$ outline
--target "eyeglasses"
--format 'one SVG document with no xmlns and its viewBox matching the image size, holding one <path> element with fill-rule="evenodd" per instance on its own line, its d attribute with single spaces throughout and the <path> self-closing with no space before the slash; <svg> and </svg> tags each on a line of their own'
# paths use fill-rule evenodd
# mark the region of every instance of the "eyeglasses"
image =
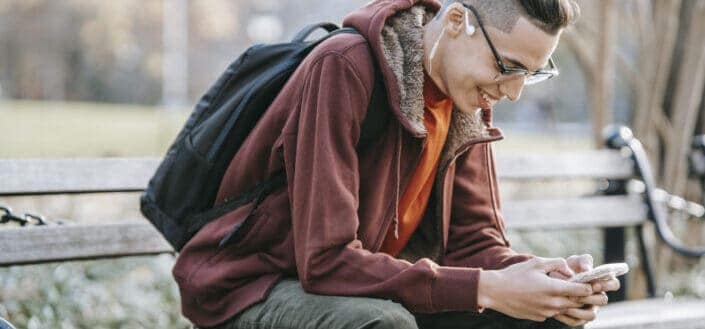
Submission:
<svg viewBox="0 0 705 329">
<path fill-rule="evenodd" d="M 475 16 L 482 32 L 495 58 L 500 74 L 495 77 L 495 81 L 505 81 L 520 78 L 525 78 L 524 85 L 532 85 L 553 78 L 559 74 L 559 70 L 552 57 L 549 57 L 547 66 L 536 71 L 532 72 L 520 67 L 509 67 L 505 65 L 498 52 L 491 41 L 479 14 L 474 6 L 463 3 L 463 6 L 470 10 Z"/>
</svg>

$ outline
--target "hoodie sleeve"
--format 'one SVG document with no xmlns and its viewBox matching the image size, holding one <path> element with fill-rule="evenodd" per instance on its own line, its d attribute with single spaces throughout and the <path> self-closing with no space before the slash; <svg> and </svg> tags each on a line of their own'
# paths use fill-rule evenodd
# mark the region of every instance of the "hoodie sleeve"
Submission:
<svg viewBox="0 0 705 329">
<path fill-rule="evenodd" d="M 500 206 L 497 180 L 495 170 L 494 155 L 490 144 L 485 143 L 475 145 L 457 160 L 457 169 L 454 182 L 450 226 L 446 253 L 441 264 L 449 266 L 478 267 L 491 270 L 504 268 L 510 265 L 528 260 L 534 256 L 526 254 L 518 254 L 511 249 L 505 235 L 505 228 Z"/>
<path fill-rule="evenodd" d="M 367 70 L 356 70 L 345 53 L 329 52 L 318 56 L 306 67 L 307 74 L 302 83 L 302 92 L 298 117 L 293 118 L 297 128 L 284 133 L 283 153 L 286 169 L 291 207 L 295 258 L 299 279 L 305 291 L 318 294 L 377 297 L 397 301 L 414 312 L 429 313 L 454 310 L 463 311 L 477 311 L 477 283 L 481 269 L 440 266 L 426 258 L 413 263 L 395 258 L 385 253 L 374 253 L 364 248 L 356 233 L 359 225 L 358 208 L 359 177 L 356 144 L 360 134 L 360 126 L 368 105 L 373 77 L 372 66 Z"/>
</svg>

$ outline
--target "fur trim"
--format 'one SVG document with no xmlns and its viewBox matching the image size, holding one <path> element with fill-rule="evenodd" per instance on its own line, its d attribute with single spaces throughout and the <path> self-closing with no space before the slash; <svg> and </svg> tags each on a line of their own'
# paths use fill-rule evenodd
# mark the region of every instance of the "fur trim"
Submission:
<svg viewBox="0 0 705 329">
<path fill-rule="evenodd" d="M 454 107 L 452 112 L 448 136 L 440 159 L 441 169 L 445 166 L 457 152 L 460 148 L 472 139 L 488 137 L 488 123 L 483 120 L 483 114 L 481 109 L 472 114 L 463 112 Z"/>
<path fill-rule="evenodd" d="M 424 56 L 423 39 L 423 26 L 434 17 L 434 13 L 426 10 L 424 6 L 418 5 L 406 10 L 401 11 L 388 19 L 382 31 L 382 46 L 383 52 L 398 82 L 401 102 L 400 106 L 401 114 L 410 122 L 412 127 L 417 127 L 418 131 L 426 132 L 423 122 L 424 110 L 423 85 L 424 81 L 423 60 Z M 473 114 L 465 113 L 454 107 L 447 138 L 439 165 L 442 169 L 459 148 L 470 140 L 475 138 L 488 136 L 487 129 L 489 123 L 484 122 L 481 110 Z"/>
<path fill-rule="evenodd" d="M 418 5 L 407 10 L 403 10 L 387 19 L 385 26 L 382 30 L 382 47 L 383 53 L 397 80 L 400 92 L 400 111 L 404 119 L 411 123 L 411 127 L 421 132 L 427 132 L 423 123 L 425 109 L 423 91 L 424 75 L 423 66 L 424 50 L 423 43 L 424 25 L 434 17 L 435 13 L 426 10 L 424 6 Z M 471 140 L 476 138 L 487 137 L 490 124 L 489 114 L 479 110 L 475 113 L 466 113 L 453 106 L 448 134 L 439 162 L 439 168 L 434 185 L 437 196 L 442 184 L 442 178 L 450 161 L 460 149 Z M 438 218 L 433 221 L 422 221 L 405 247 L 397 257 L 413 262 L 424 257 L 428 257 L 434 260 L 440 251 L 442 235 L 437 224 Z M 394 225 L 398 225 L 396 218 Z"/>
<path fill-rule="evenodd" d="M 423 6 L 414 6 L 408 10 L 400 12 L 387 20 L 382 32 L 382 46 L 383 52 L 398 82 L 401 102 L 400 107 L 401 112 L 414 128 L 422 132 L 426 132 L 423 122 L 424 118 L 424 110 L 423 87 L 424 75 L 422 63 L 423 59 L 423 30 L 425 10 Z"/>
</svg>

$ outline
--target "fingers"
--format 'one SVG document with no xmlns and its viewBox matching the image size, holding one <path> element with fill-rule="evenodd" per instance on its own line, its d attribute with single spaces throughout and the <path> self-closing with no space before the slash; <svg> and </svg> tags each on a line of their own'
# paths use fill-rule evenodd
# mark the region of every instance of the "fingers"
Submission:
<svg viewBox="0 0 705 329">
<path fill-rule="evenodd" d="M 529 315 L 531 316 L 527 316 L 526 319 L 536 322 L 543 322 L 547 320 L 547 317 L 540 315 Z"/>
<path fill-rule="evenodd" d="M 593 257 L 589 254 L 583 254 L 581 255 L 574 255 L 567 258 L 566 260 L 571 269 L 575 272 L 578 273 L 590 270 L 593 268 Z"/>
<path fill-rule="evenodd" d="M 574 273 L 570 268 L 565 260 L 561 258 L 539 258 L 537 262 L 538 266 L 546 273 L 554 272 L 558 272 L 563 275 L 569 277 L 573 277 Z"/>
<path fill-rule="evenodd" d="M 578 319 L 583 320 L 589 322 L 589 321 L 593 321 L 596 317 L 596 313 L 597 313 L 595 308 L 582 309 L 580 308 L 570 308 L 563 314 L 576 319 Z"/>
<path fill-rule="evenodd" d="M 619 280 L 617 278 L 613 277 L 609 279 L 609 280 L 601 282 L 602 287 L 604 292 L 605 291 L 614 291 L 619 290 L 621 285 Z"/>
<path fill-rule="evenodd" d="M 534 310 L 534 314 L 530 315 L 530 317 L 533 316 L 532 320 L 542 322 L 557 315 L 565 313 L 567 309 L 574 308 L 582 308 L 586 306 L 573 298 L 563 297 L 552 297 L 546 299 Z"/>
<path fill-rule="evenodd" d="M 596 293 L 605 291 L 604 290 L 604 287 L 602 282 L 599 280 L 598 280 L 590 283 L 594 292 Z"/>
<path fill-rule="evenodd" d="M 566 280 L 570 278 L 559 272 L 553 271 L 548 273 L 548 276 L 555 279 Z"/>
<path fill-rule="evenodd" d="M 621 285 L 619 280 L 613 276 L 611 276 L 611 277 L 605 280 L 598 280 L 591 282 L 592 287 L 594 292 L 599 292 L 614 291 L 619 290 Z"/>
<path fill-rule="evenodd" d="M 595 305 L 600 306 L 604 306 L 608 304 L 608 299 L 607 295 L 603 292 L 599 293 L 597 293 L 587 297 L 582 297 L 577 299 L 577 302 L 584 304 Z"/>
<path fill-rule="evenodd" d="M 582 255 L 573 255 L 569 257 L 565 260 L 568 266 L 573 273 L 578 273 L 588 271 L 593 268 L 593 257 L 589 254 L 584 254 Z M 566 280 L 570 278 L 570 276 L 566 276 L 565 272 L 555 271 L 549 272 L 549 277 Z"/>
<path fill-rule="evenodd" d="M 593 295 L 593 290 L 591 284 L 579 283 L 575 283 L 567 281 L 554 280 L 554 289 L 553 293 L 556 295 L 571 297 L 587 297 Z"/>
<path fill-rule="evenodd" d="M 550 308 L 556 311 L 561 313 L 565 310 L 569 308 L 582 308 L 585 304 L 576 298 L 560 297 L 555 297 L 550 299 L 546 307 Z"/>
<path fill-rule="evenodd" d="M 583 325 L 588 322 L 587 321 L 571 317 L 564 314 L 559 314 L 554 317 L 557 321 L 561 322 L 571 327 L 576 327 L 582 325 Z"/>
</svg>

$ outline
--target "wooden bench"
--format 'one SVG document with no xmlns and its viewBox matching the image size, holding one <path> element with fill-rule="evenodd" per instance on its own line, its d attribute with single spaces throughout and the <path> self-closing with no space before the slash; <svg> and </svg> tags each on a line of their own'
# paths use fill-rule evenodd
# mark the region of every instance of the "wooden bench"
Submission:
<svg viewBox="0 0 705 329">
<path fill-rule="evenodd" d="M 639 227 L 647 221 L 650 215 L 641 194 L 627 194 L 623 184 L 635 177 L 634 162 L 622 152 L 610 150 L 537 155 L 533 154 L 497 154 L 498 173 L 504 195 L 502 202 L 506 223 L 511 232 L 540 230 L 600 228 L 604 231 L 605 262 L 625 261 L 625 228 Z M 23 227 L 0 227 L 0 266 L 21 265 L 77 260 L 169 253 L 174 253 L 171 247 L 146 220 L 126 222 L 122 219 L 105 218 L 98 224 L 71 224 Z M 0 160 L 0 205 L 10 205 L 2 198 L 8 196 L 120 192 L 140 192 L 159 163 L 157 158 L 102 158 L 98 159 L 44 159 Z M 705 321 L 705 300 L 676 300 L 666 301 L 661 297 L 642 300 L 617 302 L 602 309 L 598 319 L 587 328 L 695 328 Z M 566 196 L 562 191 L 546 198 L 519 199 L 515 196 L 525 189 L 531 190 L 532 194 L 544 184 L 559 182 L 560 186 L 571 186 L 563 181 L 584 181 L 587 186 L 610 186 L 608 193 L 592 193 Z M 623 293 L 611 296 L 611 301 L 623 299 Z"/>
</svg>

